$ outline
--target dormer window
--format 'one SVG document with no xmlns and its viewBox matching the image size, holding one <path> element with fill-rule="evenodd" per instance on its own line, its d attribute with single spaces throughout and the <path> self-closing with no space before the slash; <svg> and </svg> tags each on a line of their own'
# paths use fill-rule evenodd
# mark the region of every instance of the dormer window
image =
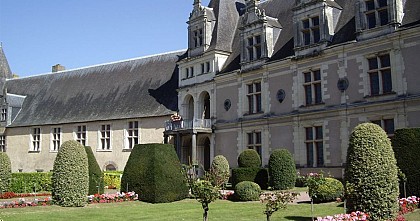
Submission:
<svg viewBox="0 0 420 221">
<path fill-rule="evenodd" d="M 203 44 L 203 29 L 199 29 L 195 31 L 194 32 L 194 44 L 196 48 L 199 47 L 201 47 Z"/>
<path fill-rule="evenodd" d="M 304 19 L 302 22 L 302 31 L 301 29 L 303 41 L 304 45 L 308 45 L 318 43 L 320 40 L 320 35 L 319 18 L 320 17 L 316 16 L 308 19 Z"/>
<path fill-rule="evenodd" d="M 369 29 L 374 28 L 380 26 L 386 25 L 389 23 L 388 14 L 388 4 L 387 0 L 366 0 L 365 3 L 366 10 L 365 13 L 367 25 L 368 30 Z"/>
<path fill-rule="evenodd" d="M 1 111 L 1 116 L 0 121 L 4 122 L 5 121 L 7 120 L 7 108 L 2 108 Z"/>
<path fill-rule="evenodd" d="M 250 61 L 256 60 L 260 59 L 262 54 L 261 39 L 261 35 L 256 35 L 258 36 L 255 36 L 248 38 L 248 44 L 247 49 L 248 53 L 248 57 Z"/>
</svg>

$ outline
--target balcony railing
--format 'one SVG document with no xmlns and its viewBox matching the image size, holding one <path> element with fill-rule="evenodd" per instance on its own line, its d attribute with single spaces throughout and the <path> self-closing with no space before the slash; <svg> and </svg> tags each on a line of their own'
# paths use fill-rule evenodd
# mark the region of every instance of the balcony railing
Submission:
<svg viewBox="0 0 420 221">
<path fill-rule="evenodd" d="M 192 120 L 187 120 L 173 121 L 169 120 L 165 122 L 165 131 L 185 130 L 186 129 L 207 129 L 211 128 L 211 119 L 194 119 Z"/>
</svg>

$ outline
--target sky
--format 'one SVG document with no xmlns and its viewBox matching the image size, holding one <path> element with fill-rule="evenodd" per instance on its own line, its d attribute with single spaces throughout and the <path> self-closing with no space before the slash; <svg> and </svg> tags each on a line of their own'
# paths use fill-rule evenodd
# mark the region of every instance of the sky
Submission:
<svg viewBox="0 0 420 221">
<path fill-rule="evenodd" d="M 192 9 L 193 0 L 42 0 L 0 0 L 0 41 L 12 72 L 22 77 L 36 75 L 51 72 L 51 65 L 60 64 L 68 69 L 72 69 L 150 55 L 163 53 L 187 48 L 187 20 Z M 209 1 L 202 0 L 203 5 L 207 5 Z"/>
</svg>

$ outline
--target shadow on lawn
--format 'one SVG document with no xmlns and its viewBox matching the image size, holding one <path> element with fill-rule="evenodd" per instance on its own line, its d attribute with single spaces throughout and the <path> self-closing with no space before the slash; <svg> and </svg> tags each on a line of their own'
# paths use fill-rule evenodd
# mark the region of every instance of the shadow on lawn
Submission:
<svg viewBox="0 0 420 221">
<path fill-rule="evenodd" d="M 310 221 L 313 219 L 310 217 L 294 216 L 285 216 L 287 217 L 283 217 L 288 220 L 299 221 Z"/>
</svg>

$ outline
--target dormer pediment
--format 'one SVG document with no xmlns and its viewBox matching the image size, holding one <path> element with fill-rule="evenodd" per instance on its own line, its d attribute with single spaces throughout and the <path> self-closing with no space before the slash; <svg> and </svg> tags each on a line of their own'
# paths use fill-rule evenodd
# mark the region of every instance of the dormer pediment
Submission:
<svg viewBox="0 0 420 221">
<path fill-rule="evenodd" d="M 201 5 L 201 0 L 194 0 L 194 6 L 189 18 L 188 25 L 188 56 L 191 57 L 202 55 L 209 47 L 212 39 L 212 35 L 214 27 L 215 27 L 216 19 L 212 8 L 206 7 Z"/>
</svg>

